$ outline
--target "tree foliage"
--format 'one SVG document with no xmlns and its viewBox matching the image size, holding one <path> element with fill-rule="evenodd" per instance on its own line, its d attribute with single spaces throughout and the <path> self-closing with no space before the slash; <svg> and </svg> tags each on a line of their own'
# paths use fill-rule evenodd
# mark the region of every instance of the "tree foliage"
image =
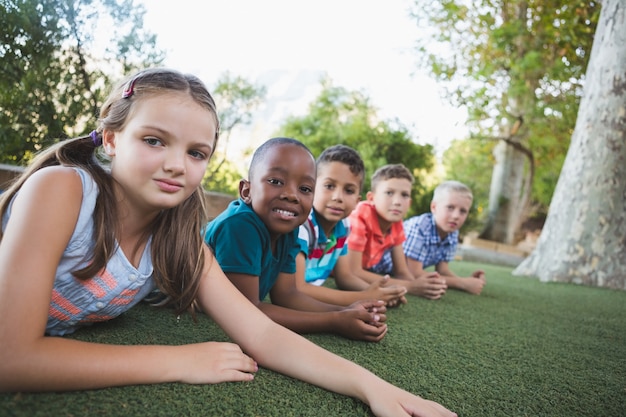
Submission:
<svg viewBox="0 0 626 417">
<path fill-rule="evenodd" d="M 164 54 L 156 48 L 156 36 L 143 29 L 144 7 L 131 0 L 0 0 L 0 139 L 0 162 L 15 164 L 26 164 L 33 153 L 55 141 L 87 132 L 94 128 L 98 109 L 110 85 L 122 76 L 137 69 L 161 64 Z"/>
<path fill-rule="evenodd" d="M 485 172 L 490 172 L 493 165 L 492 151 L 495 142 L 481 139 L 469 140 L 458 139 L 453 141 L 443 155 L 442 160 L 446 179 L 459 181 L 467 185 L 472 191 L 473 197 L 472 208 L 469 216 L 464 225 L 464 230 L 472 230 L 479 231 L 483 228 L 486 218 L 489 196 L 490 181 L 488 176 L 484 176 Z"/>
<path fill-rule="evenodd" d="M 252 120 L 253 111 L 263 102 L 267 89 L 263 86 L 258 86 L 239 76 L 227 72 L 222 74 L 212 92 L 217 106 L 220 123 L 220 137 L 217 149 L 212 157 L 203 182 L 203 187 L 208 190 L 234 195 L 238 195 L 238 181 L 245 176 L 229 158 L 231 153 L 229 148 L 231 133 L 239 127 L 249 125 Z"/>
<path fill-rule="evenodd" d="M 323 79 L 322 90 L 318 96 L 309 106 L 308 114 L 300 117 L 295 116 L 288 118 L 278 131 L 277 135 L 292 137 L 300 140 L 308 146 L 316 157 L 326 148 L 336 144 L 343 144 L 351 147 L 358 151 L 365 163 L 366 173 L 362 195 L 370 189 L 370 177 L 377 168 L 388 163 L 402 163 L 412 171 L 416 178 L 413 190 L 413 204 L 411 212 L 415 213 L 429 209 L 427 204 L 425 208 L 422 197 L 427 191 L 427 185 L 421 176 L 434 167 L 434 148 L 430 145 L 418 145 L 412 139 L 407 129 L 397 121 L 384 121 L 378 120 L 376 109 L 370 102 L 369 98 L 358 91 L 349 91 L 340 87 L 334 87 L 330 79 Z"/>
<path fill-rule="evenodd" d="M 542 281 L 560 281 L 622 289 L 626 289 L 626 222 L 623 217 L 626 210 L 626 47 L 626 11 L 623 0 L 605 0 L 587 71 L 584 97 L 581 103 L 571 144 L 550 206 L 550 210 L 536 248 L 515 270 L 513 274 L 538 276 Z"/>
<path fill-rule="evenodd" d="M 592 41 L 600 10 L 600 2 L 593 0 L 445 0 L 441 1 L 415 0 L 413 16 L 427 34 L 418 41 L 418 53 L 422 64 L 443 84 L 447 96 L 453 104 L 465 106 L 468 110 L 468 125 L 472 136 L 494 140 L 505 140 L 526 156 L 531 165 L 526 167 L 526 180 L 533 174 L 531 198 L 536 210 L 546 212 L 573 132 Z"/>
</svg>

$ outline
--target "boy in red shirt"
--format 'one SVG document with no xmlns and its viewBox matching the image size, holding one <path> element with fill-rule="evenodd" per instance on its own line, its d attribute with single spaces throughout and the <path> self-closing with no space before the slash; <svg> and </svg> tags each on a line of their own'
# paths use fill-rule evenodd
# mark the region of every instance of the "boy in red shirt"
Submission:
<svg viewBox="0 0 626 417">
<path fill-rule="evenodd" d="M 446 292 L 446 281 L 437 275 L 431 273 L 417 280 L 409 270 L 403 250 L 403 243 L 406 239 L 402 222 L 410 205 L 411 188 L 415 178 L 403 164 L 390 164 L 381 167 L 372 175 L 371 189 L 366 196 L 366 201 L 360 202 L 349 217 L 351 230 L 348 239 L 348 255 L 351 268 L 358 277 L 370 283 L 379 278 L 381 272 L 374 269 L 385 253 L 390 252 L 393 265 L 393 277 L 390 283 L 404 285 L 410 294 L 422 296 L 426 293 L 431 294 L 431 298 L 438 298 Z"/>
</svg>

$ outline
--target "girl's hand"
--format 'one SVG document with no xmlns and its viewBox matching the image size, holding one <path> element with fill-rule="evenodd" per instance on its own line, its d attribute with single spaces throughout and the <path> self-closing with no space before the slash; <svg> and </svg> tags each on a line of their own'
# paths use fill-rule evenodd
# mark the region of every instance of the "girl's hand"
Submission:
<svg viewBox="0 0 626 417">
<path fill-rule="evenodd" d="M 403 390 L 390 384 L 385 383 L 386 388 L 372 396 L 373 401 L 370 401 L 370 407 L 373 413 L 379 417 L 395 416 L 430 417 L 457 417 L 457 414 L 452 412 L 441 405 L 433 401 L 427 400 Z"/>
<path fill-rule="evenodd" d="M 220 342 L 207 342 L 180 346 L 175 358 L 171 361 L 180 376 L 179 380 L 186 383 L 197 384 L 211 384 L 223 382 L 250 381 L 254 379 L 254 374 L 258 369 L 257 363 L 250 357 L 242 352 L 241 348 L 234 343 Z"/>
</svg>

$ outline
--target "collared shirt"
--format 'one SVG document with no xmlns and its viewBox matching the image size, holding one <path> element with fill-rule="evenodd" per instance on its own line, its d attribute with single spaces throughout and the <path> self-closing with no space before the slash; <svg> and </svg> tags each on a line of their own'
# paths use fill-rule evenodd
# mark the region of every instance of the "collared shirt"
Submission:
<svg viewBox="0 0 626 417">
<path fill-rule="evenodd" d="M 422 263 L 423 267 L 435 266 L 441 262 L 449 262 L 453 260 L 458 244 L 459 230 L 449 234 L 442 240 L 438 233 L 434 218 L 432 213 L 426 213 L 421 215 L 412 217 L 404 221 L 404 227 L 406 235 L 406 240 L 403 244 L 403 250 L 406 257 Z M 375 268 L 382 273 L 388 273 L 392 271 L 391 253 L 385 253 L 380 263 Z"/>
<path fill-rule="evenodd" d="M 399 221 L 392 224 L 388 233 L 383 234 L 380 228 L 379 218 L 374 204 L 368 201 L 361 201 L 349 217 L 350 223 L 350 233 L 348 237 L 348 246 L 350 250 L 362 252 L 362 268 L 368 270 L 375 266 L 381 259 L 385 251 L 389 250 L 393 247 L 401 244 L 406 240 L 402 223 Z"/>
<path fill-rule="evenodd" d="M 305 223 L 299 227 L 299 232 L 298 237 L 300 245 L 300 250 L 306 255 L 306 260 L 305 281 L 311 284 L 318 285 L 322 285 L 332 272 L 340 256 L 347 255 L 347 246 L 346 242 L 350 230 L 349 221 L 346 217 L 338 222 L 334 227 L 331 235 L 327 237 L 324 232 L 320 227 L 317 218 L 317 214 L 313 208 Z"/>
</svg>

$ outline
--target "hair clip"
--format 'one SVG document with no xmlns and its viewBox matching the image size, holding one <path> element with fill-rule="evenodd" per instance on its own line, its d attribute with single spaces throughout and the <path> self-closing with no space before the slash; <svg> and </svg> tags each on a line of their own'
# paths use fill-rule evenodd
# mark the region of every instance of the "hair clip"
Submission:
<svg viewBox="0 0 626 417">
<path fill-rule="evenodd" d="M 101 145 L 102 145 L 102 138 L 95 129 L 90 133 L 89 137 L 90 136 L 95 146 L 98 147 Z"/>
<path fill-rule="evenodd" d="M 126 99 L 130 97 L 134 94 L 134 87 L 136 80 L 137 82 L 137 77 L 136 77 L 131 80 L 128 83 L 123 91 L 122 96 L 123 99 Z"/>
</svg>

